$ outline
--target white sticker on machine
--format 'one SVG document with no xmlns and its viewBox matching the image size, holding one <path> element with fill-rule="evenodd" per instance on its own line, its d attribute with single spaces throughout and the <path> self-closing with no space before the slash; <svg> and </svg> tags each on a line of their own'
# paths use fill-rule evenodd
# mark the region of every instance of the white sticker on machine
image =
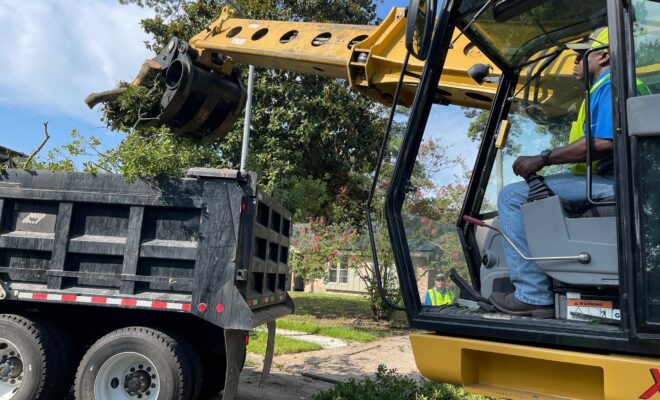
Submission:
<svg viewBox="0 0 660 400">
<path fill-rule="evenodd" d="M 614 320 L 620 320 L 621 314 L 619 309 L 614 309 L 611 301 L 589 300 L 571 299 L 567 299 L 566 303 L 567 311 L 567 319 L 572 320 L 589 320 L 593 317 Z"/>
</svg>

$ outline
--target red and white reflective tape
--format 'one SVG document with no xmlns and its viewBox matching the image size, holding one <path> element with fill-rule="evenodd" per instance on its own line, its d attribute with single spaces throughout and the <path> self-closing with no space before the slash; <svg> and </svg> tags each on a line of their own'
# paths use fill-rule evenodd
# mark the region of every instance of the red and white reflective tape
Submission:
<svg viewBox="0 0 660 400">
<path fill-rule="evenodd" d="M 125 307 L 130 307 L 154 309 L 180 311 L 190 312 L 191 308 L 191 303 L 180 303 L 157 300 L 151 300 L 124 298 L 120 298 L 100 296 L 92 296 L 69 294 L 60 294 L 37 292 L 19 292 L 17 295 L 18 299 L 27 300 L 73 303 L 88 304 L 103 304 L 120 306 Z"/>
<path fill-rule="evenodd" d="M 254 299 L 248 299 L 247 302 L 248 306 L 252 308 L 261 304 L 272 303 L 278 301 L 282 301 L 286 300 L 287 294 L 282 294 L 284 295 L 272 296 L 267 296 L 261 297 Z"/>
</svg>

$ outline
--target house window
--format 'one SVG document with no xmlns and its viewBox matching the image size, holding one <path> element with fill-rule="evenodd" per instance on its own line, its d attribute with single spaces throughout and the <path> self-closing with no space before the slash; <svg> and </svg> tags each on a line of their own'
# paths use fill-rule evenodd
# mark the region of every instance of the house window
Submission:
<svg viewBox="0 0 660 400">
<path fill-rule="evenodd" d="M 330 266 L 329 273 L 329 283 L 348 284 L 348 264 L 346 260 L 342 260 L 342 261 Z"/>
</svg>

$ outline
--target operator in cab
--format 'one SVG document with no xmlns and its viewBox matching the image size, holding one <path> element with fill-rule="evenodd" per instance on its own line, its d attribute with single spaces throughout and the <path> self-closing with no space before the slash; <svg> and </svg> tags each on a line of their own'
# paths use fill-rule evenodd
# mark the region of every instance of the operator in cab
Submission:
<svg viewBox="0 0 660 400">
<path fill-rule="evenodd" d="M 607 48 L 590 52 L 588 56 L 588 71 L 584 71 L 582 59 L 586 50 L 609 45 L 608 28 L 600 28 L 593 32 L 585 42 L 566 45 L 578 53 L 575 62 L 573 74 L 576 79 L 583 80 L 586 74 L 591 81 L 590 104 L 591 134 L 593 139 L 592 160 L 601 160 L 612 156 L 613 146 L 612 108 L 610 73 L 610 55 Z M 587 198 L 586 164 L 587 142 L 585 138 L 585 102 L 583 101 L 576 120 L 572 125 L 568 145 L 559 148 L 543 150 L 539 155 L 518 157 L 513 164 L 513 172 L 526 180 L 547 166 L 571 164 L 566 172 L 545 176 L 545 184 L 559 197 L 569 202 L 584 202 Z M 509 244 L 505 242 L 504 251 L 512 282 L 516 290 L 512 293 L 493 292 L 490 299 L 497 310 L 504 313 L 541 318 L 552 318 L 554 314 L 554 297 L 551 288 L 552 280 L 535 262 L 523 260 Z M 504 186 L 498 197 L 498 209 L 501 228 L 525 254 L 530 254 L 522 219 L 521 206 L 527 203 L 529 188 L 527 182 L 521 181 Z M 612 170 L 602 171 L 594 169 L 592 195 L 593 199 L 600 200 L 614 196 Z"/>
</svg>

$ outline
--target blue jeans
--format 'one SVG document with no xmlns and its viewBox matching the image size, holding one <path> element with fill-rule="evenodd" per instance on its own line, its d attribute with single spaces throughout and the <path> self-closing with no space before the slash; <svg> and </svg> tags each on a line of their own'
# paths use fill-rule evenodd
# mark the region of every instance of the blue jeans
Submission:
<svg viewBox="0 0 660 400">
<path fill-rule="evenodd" d="M 505 259 L 509 268 L 511 280 L 515 287 L 515 297 L 524 303 L 536 305 L 550 305 L 554 303 L 553 294 L 551 290 L 551 279 L 535 262 L 526 261 L 519 256 L 508 243 L 504 242 Z M 511 239 L 526 256 L 530 255 L 528 247 L 520 209 L 522 205 L 527 203 L 527 199 L 529 187 L 525 181 L 510 184 L 504 187 L 498 197 L 498 205 L 499 219 L 502 231 Z M 564 200 L 572 202 L 586 201 L 586 177 L 582 175 L 575 175 L 569 172 L 546 176 L 545 183 L 554 193 Z M 601 199 L 613 196 L 613 180 L 593 174 L 592 198 Z"/>
</svg>

